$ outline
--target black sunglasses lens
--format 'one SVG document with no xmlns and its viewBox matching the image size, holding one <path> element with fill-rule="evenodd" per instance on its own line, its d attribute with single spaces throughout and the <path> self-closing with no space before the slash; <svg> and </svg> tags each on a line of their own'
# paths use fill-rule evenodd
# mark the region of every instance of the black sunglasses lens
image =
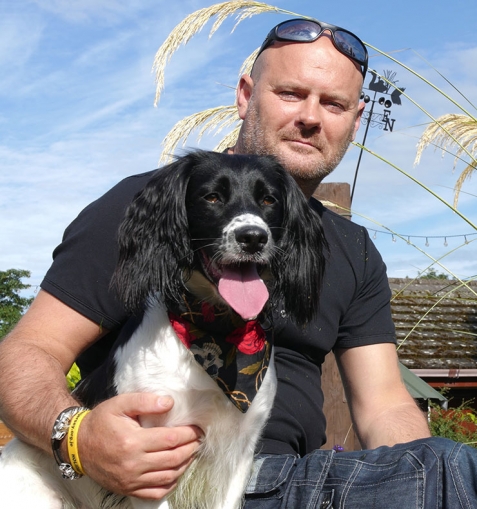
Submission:
<svg viewBox="0 0 477 509">
<path fill-rule="evenodd" d="M 271 45 L 276 40 L 280 41 L 311 42 L 317 40 L 324 30 L 329 30 L 333 35 L 334 44 L 339 51 L 358 62 L 362 67 L 363 76 L 366 74 L 367 64 L 367 52 L 362 42 L 352 33 L 333 25 L 306 19 L 292 19 L 284 22 L 276 26 L 268 35 L 258 52 L 257 57 L 265 49 Z"/>
<path fill-rule="evenodd" d="M 321 31 L 321 27 L 316 23 L 306 20 L 292 20 L 279 25 L 276 29 L 276 36 L 285 40 L 301 42 L 310 42 L 317 39 Z"/>
<path fill-rule="evenodd" d="M 366 54 L 365 49 L 360 41 L 353 35 L 349 33 L 337 29 L 334 33 L 335 41 L 338 46 L 343 53 L 360 62 L 363 63 L 366 61 Z"/>
</svg>

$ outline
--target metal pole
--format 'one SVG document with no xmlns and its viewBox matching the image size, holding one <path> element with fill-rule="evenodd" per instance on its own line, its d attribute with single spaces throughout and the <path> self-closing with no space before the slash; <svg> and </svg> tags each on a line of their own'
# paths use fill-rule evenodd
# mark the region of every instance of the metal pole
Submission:
<svg viewBox="0 0 477 509">
<path fill-rule="evenodd" d="M 371 121 L 376 97 L 376 91 L 374 94 L 374 99 L 371 100 L 372 103 L 367 120 L 366 127 L 363 139 L 361 145 L 364 146 Z M 358 160 L 353 183 L 351 195 L 350 200 L 350 208 L 352 203 L 356 184 L 360 163 L 362 156 L 363 152 L 363 148 L 361 148 Z"/>
</svg>

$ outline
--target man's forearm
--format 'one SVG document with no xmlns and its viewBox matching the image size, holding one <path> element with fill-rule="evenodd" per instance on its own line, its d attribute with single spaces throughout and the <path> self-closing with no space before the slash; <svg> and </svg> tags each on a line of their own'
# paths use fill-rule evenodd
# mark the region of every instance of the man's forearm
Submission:
<svg viewBox="0 0 477 509">
<path fill-rule="evenodd" d="M 392 343 L 379 343 L 367 346 L 337 350 L 337 358 L 351 412 L 354 426 L 363 448 L 374 448 L 384 445 L 391 446 L 398 443 L 403 443 L 430 436 L 426 416 L 418 407 L 406 388 L 401 376 L 396 350 Z"/>
<path fill-rule="evenodd" d="M 363 448 L 372 449 L 383 445 L 387 445 L 391 446 L 400 443 L 408 442 L 422 438 L 426 438 L 430 436 L 429 428 L 426 416 L 417 406 L 413 400 L 396 405 L 391 406 L 375 416 L 367 422 L 360 423 L 356 423 L 356 430 Z"/>
<path fill-rule="evenodd" d="M 64 372 L 57 361 L 40 348 L 23 340 L 16 334 L 6 338 L 0 345 L 0 416 L 18 437 L 25 441 L 50 452 L 50 437 L 53 424 L 58 414 L 69 406 L 76 405 L 75 401 L 70 395 L 66 385 Z"/>
</svg>

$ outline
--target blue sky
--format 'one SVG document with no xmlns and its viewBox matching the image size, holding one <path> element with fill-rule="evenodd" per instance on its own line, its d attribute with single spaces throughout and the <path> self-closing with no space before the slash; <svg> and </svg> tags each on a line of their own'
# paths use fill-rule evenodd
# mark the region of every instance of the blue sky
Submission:
<svg viewBox="0 0 477 509">
<path fill-rule="evenodd" d="M 214 106 L 232 104 L 241 63 L 262 41 L 269 28 L 289 16 L 265 13 L 244 21 L 232 34 L 233 20 L 227 21 L 211 39 L 207 38 L 210 25 L 173 56 L 166 70 L 166 86 L 157 109 L 153 107 L 155 86 L 151 68 L 156 51 L 176 24 L 192 11 L 212 5 L 214 1 L 196 0 L 167 1 L 161 0 L 0 0 L 0 240 L 0 271 L 15 267 L 32 271 L 31 285 L 38 285 L 51 262 L 51 252 L 60 241 L 64 229 L 80 210 L 124 177 L 156 168 L 163 138 L 176 122 L 188 114 Z M 391 54 L 438 86 L 475 115 L 476 110 L 430 66 L 437 68 L 465 97 L 477 104 L 477 40 L 475 36 L 476 0 L 406 0 L 394 4 L 372 1 L 363 3 L 280 0 L 272 5 L 346 27 L 359 35 L 366 42 Z M 431 263 L 421 250 L 436 258 L 451 252 L 441 262 L 461 278 L 477 275 L 477 230 L 397 170 L 365 152 L 361 162 L 353 204 L 353 220 L 367 226 L 384 258 L 390 277 L 414 277 Z M 414 104 L 403 96 L 401 106 L 393 105 L 390 117 L 395 119 L 393 133 L 370 127 L 366 146 L 413 176 L 452 204 L 452 189 L 462 164 L 452 174 L 453 156 L 427 149 L 419 166 L 413 165 L 417 140 L 429 118 Z M 379 72 L 392 71 L 398 86 L 405 87 L 411 99 L 435 116 L 459 111 L 455 105 L 402 68 L 371 51 L 370 66 Z M 353 147 L 327 182 L 353 182 L 359 151 Z M 477 217 L 475 178 L 466 184 L 458 208 L 475 225 Z M 213 148 L 218 140 L 208 136 L 199 143 L 192 137 L 186 147 Z M 385 232 L 387 228 L 408 238 L 416 247 Z M 356 140 L 361 142 L 364 131 L 363 125 Z"/>
</svg>

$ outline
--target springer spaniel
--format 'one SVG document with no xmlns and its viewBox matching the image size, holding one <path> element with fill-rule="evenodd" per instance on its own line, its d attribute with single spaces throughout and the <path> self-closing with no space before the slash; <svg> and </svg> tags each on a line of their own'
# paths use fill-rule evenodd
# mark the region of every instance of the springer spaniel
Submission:
<svg viewBox="0 0 477 509">
<path fill-rule="evenodd" d="M 0 499 L 16 509 L 116 508 L 155 509 L 239 509 L 251 470 L 255 448 L 272 407 L 276 386 L 272 346 L 272 310 L 279 307 L 300 326 L 316 315 L 323 269 L 325 241 L 320 221 L 291 177 L 272 157 L 236 155 L 194 151 L 157 171 L 129 207 L 119 231 L 119 263 L 112 281 L 131 317 L 105 365 L 81 382 L 75 393 L 81 403 L 90 407 L 115 394 L 145 391 L 172 396 L 175 404 L 168 414 L 141 419 L 141 426 L 175 426 L 193 424 L 203 429 L 204 438 L 194 461 L 181 478 L 174 492 L 161 501 L 149 501 L 115 495 L 101 488 L 87 476 L 73 481 L 63 480 L 54 459 L 39 450 L 16 439 L 6 447 L 0 462 Z"/>
</svg>

